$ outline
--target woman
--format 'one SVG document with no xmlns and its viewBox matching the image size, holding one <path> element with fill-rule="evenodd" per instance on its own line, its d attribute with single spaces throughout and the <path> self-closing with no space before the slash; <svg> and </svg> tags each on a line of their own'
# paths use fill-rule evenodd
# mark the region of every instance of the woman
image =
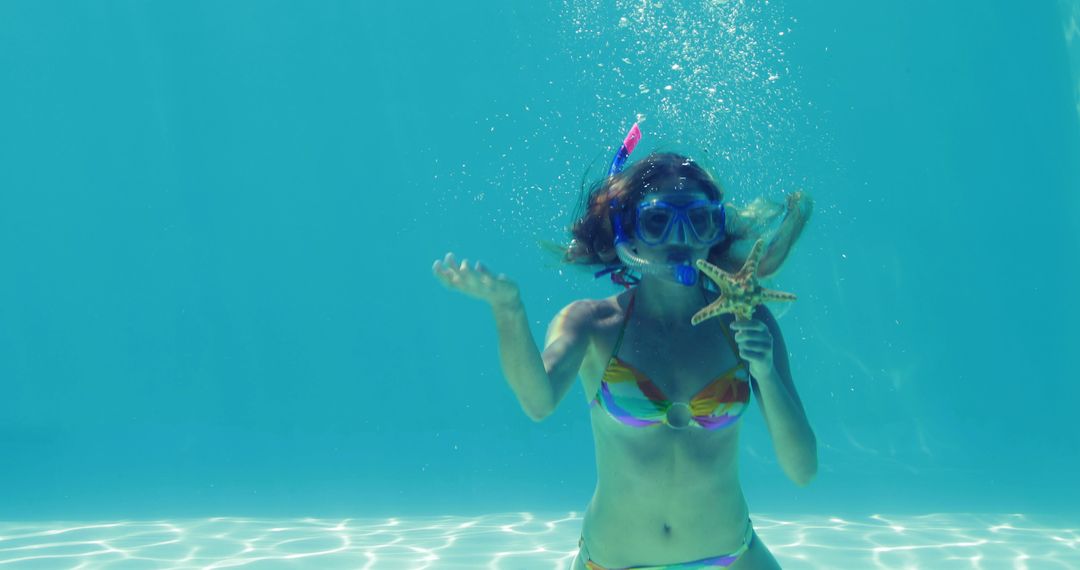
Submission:
<svg viewBox="0 0 1080 570">
<path fill-rule="evenodd" d="M 446 287 L 489 302 L 495 315 L 502 369 L 525 412 L 537 422 L 551 414 L 579 375 L 589 402 L 599 481 L 585 515 L 574 570 L 729 568 L 735 570 L 779 569 L 779 564 L 754 532 L 738 479 L 737 448 L 741 417 L 753 392 L 768 426 L 782 469 L 796 485 L 807 485 L 817 472 L 816 441 L 792 381 L 783 337 L 769 309 L 759 305 L 751 320 L 734 322 L 730 314 L 691 327 L 691 316 L 717 297 L 694 272 L 689 280 L 678 270 L 704 258 L 723 268 L 739 268 L 747 248 L 738 248 L 726 218 L 721 188 L 702 168 L 685 156 L 656 153 L 603 180 L 590 194 L 585 214 L 575 223 L 567 257 L 572 262 L 603 265 L 626 290 L 605 299 L 575 301 L 560 311 L 550 323 L 542 354 L 535 346 L 516 283 L 479 264 L 457 263 L 452 253 L 434 263 L 433 273 Z M 807 216 L 794 207 L 761 265 L 774 271 L 785 257 Z M 640 278 L 630 279 L 628 266 L 640 271 Z"/>
</svg>

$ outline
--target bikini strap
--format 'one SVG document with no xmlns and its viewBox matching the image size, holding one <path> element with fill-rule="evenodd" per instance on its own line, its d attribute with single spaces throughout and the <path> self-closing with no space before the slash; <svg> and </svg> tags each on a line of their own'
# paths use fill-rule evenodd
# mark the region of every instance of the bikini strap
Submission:
<svg viewBox="0 0 1080 570">
<path fill-rule="evenodd" d="M 620 348 L 631 313 L 636 295 L 636 291 L 630 293 L 630 299 L 627 306 L 625 316 L 614 348 L 612 353 L 612 357 L 616 357 Z"/>
</svg>

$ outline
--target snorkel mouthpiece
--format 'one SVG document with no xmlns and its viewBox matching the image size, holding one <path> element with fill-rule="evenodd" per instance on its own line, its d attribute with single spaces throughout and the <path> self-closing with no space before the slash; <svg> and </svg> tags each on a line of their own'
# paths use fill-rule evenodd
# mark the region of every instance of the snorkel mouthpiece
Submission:
<svg viewBox="0 0 1080 570">
<path fill-rule="evenodd" d="M 682 259 L 668 263 L 654 263 L 644 259 L 634 253 L 622 227 L 622 218 L 617 199 L 611 199 L 612 220 L 615 237 L 615 248 L 618 259 L 627 267 L 641 273 L 671 279 L 685 286 L 694 286 L 698 279 L 698 270 L 689 259 Z M 639 123 L 635 122 L 627 134 L 622 144 L 613 159 L 609 169 L 609 177 L 618 174 L 622 171 L 629 156 L 642 138 Z M 598 276 L 606 273 L 602 271 L 597 274 Z"/>
<path fill-rule="evenodd" d="M 690 256 L 684 253 L 680 253 L 668 257 L 667 266 L 671 268 L 674 279 L 681 284 L 687 286 L 691 286 L 697 283 L 698 275 L 698 271 L 694 265 Z"/>
<path fill-rule="evenodd" d="M 686 263 L 682 263 L 674 267 L 674 271 L 676 279 L 680 284 L 687 286 L 692 286 L 696 284 L 698 275 L 698 269 Z"/>
</svg>

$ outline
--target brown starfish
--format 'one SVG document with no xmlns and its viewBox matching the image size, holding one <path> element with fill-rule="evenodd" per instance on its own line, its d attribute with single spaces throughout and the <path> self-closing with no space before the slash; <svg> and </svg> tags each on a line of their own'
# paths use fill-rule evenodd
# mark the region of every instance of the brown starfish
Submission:
<svg viewBox="0 0 1080 570">
<path fill-rule="evenodd" d="M 696 325 L 710 318 L 727 313 L 734 313 L 739 320 L 750 320 L 755 307 L 766 301 L 794 301 L 797 297 L 790 293 L 762 288 L 758 283 L 756 273 L 764 248 L 764 239 L 758 239 L 740 270 L 733 275 L 704 260 L 698 260 L 695 265 L 720 288 L 721 295 L 715 300 L 692 316 L 691 324 Z"/>
</svg>

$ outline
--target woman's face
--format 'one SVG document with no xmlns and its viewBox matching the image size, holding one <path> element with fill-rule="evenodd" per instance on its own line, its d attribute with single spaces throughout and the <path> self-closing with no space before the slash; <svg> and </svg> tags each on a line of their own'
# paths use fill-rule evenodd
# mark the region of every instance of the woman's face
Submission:
<svg viewBox="0 0 1080 570">
<path fill-rule="evenodd" d="M 634 245 L 640 255 L 651 262 L 664 263 L 693 263 L 698 259 L 706 259 L 709 251 L 717 242 L 703 243 L 687 223 L 687 218 L 677 217 L 673 220 L 670 213 L 695 202 L 710 201 L 710 195 L 696 183 L 683 180 L 681 185 L 673 181 L 659 186 L 657 190 L 648 192 L 635 207 L 639 214 L 635 216 Z M 714 227 L 719 223 L 701 222 L 695 211 L 687 212 L 688 217 L 694 219 L 698 229 Z M 665 208 L 653 215 L 647 208 L 643 211 L 639 206 L 658 203 L 663 201 Z M 722 236 L 723 229 L 721 224 L 718 230 Z"/>
</svg>

